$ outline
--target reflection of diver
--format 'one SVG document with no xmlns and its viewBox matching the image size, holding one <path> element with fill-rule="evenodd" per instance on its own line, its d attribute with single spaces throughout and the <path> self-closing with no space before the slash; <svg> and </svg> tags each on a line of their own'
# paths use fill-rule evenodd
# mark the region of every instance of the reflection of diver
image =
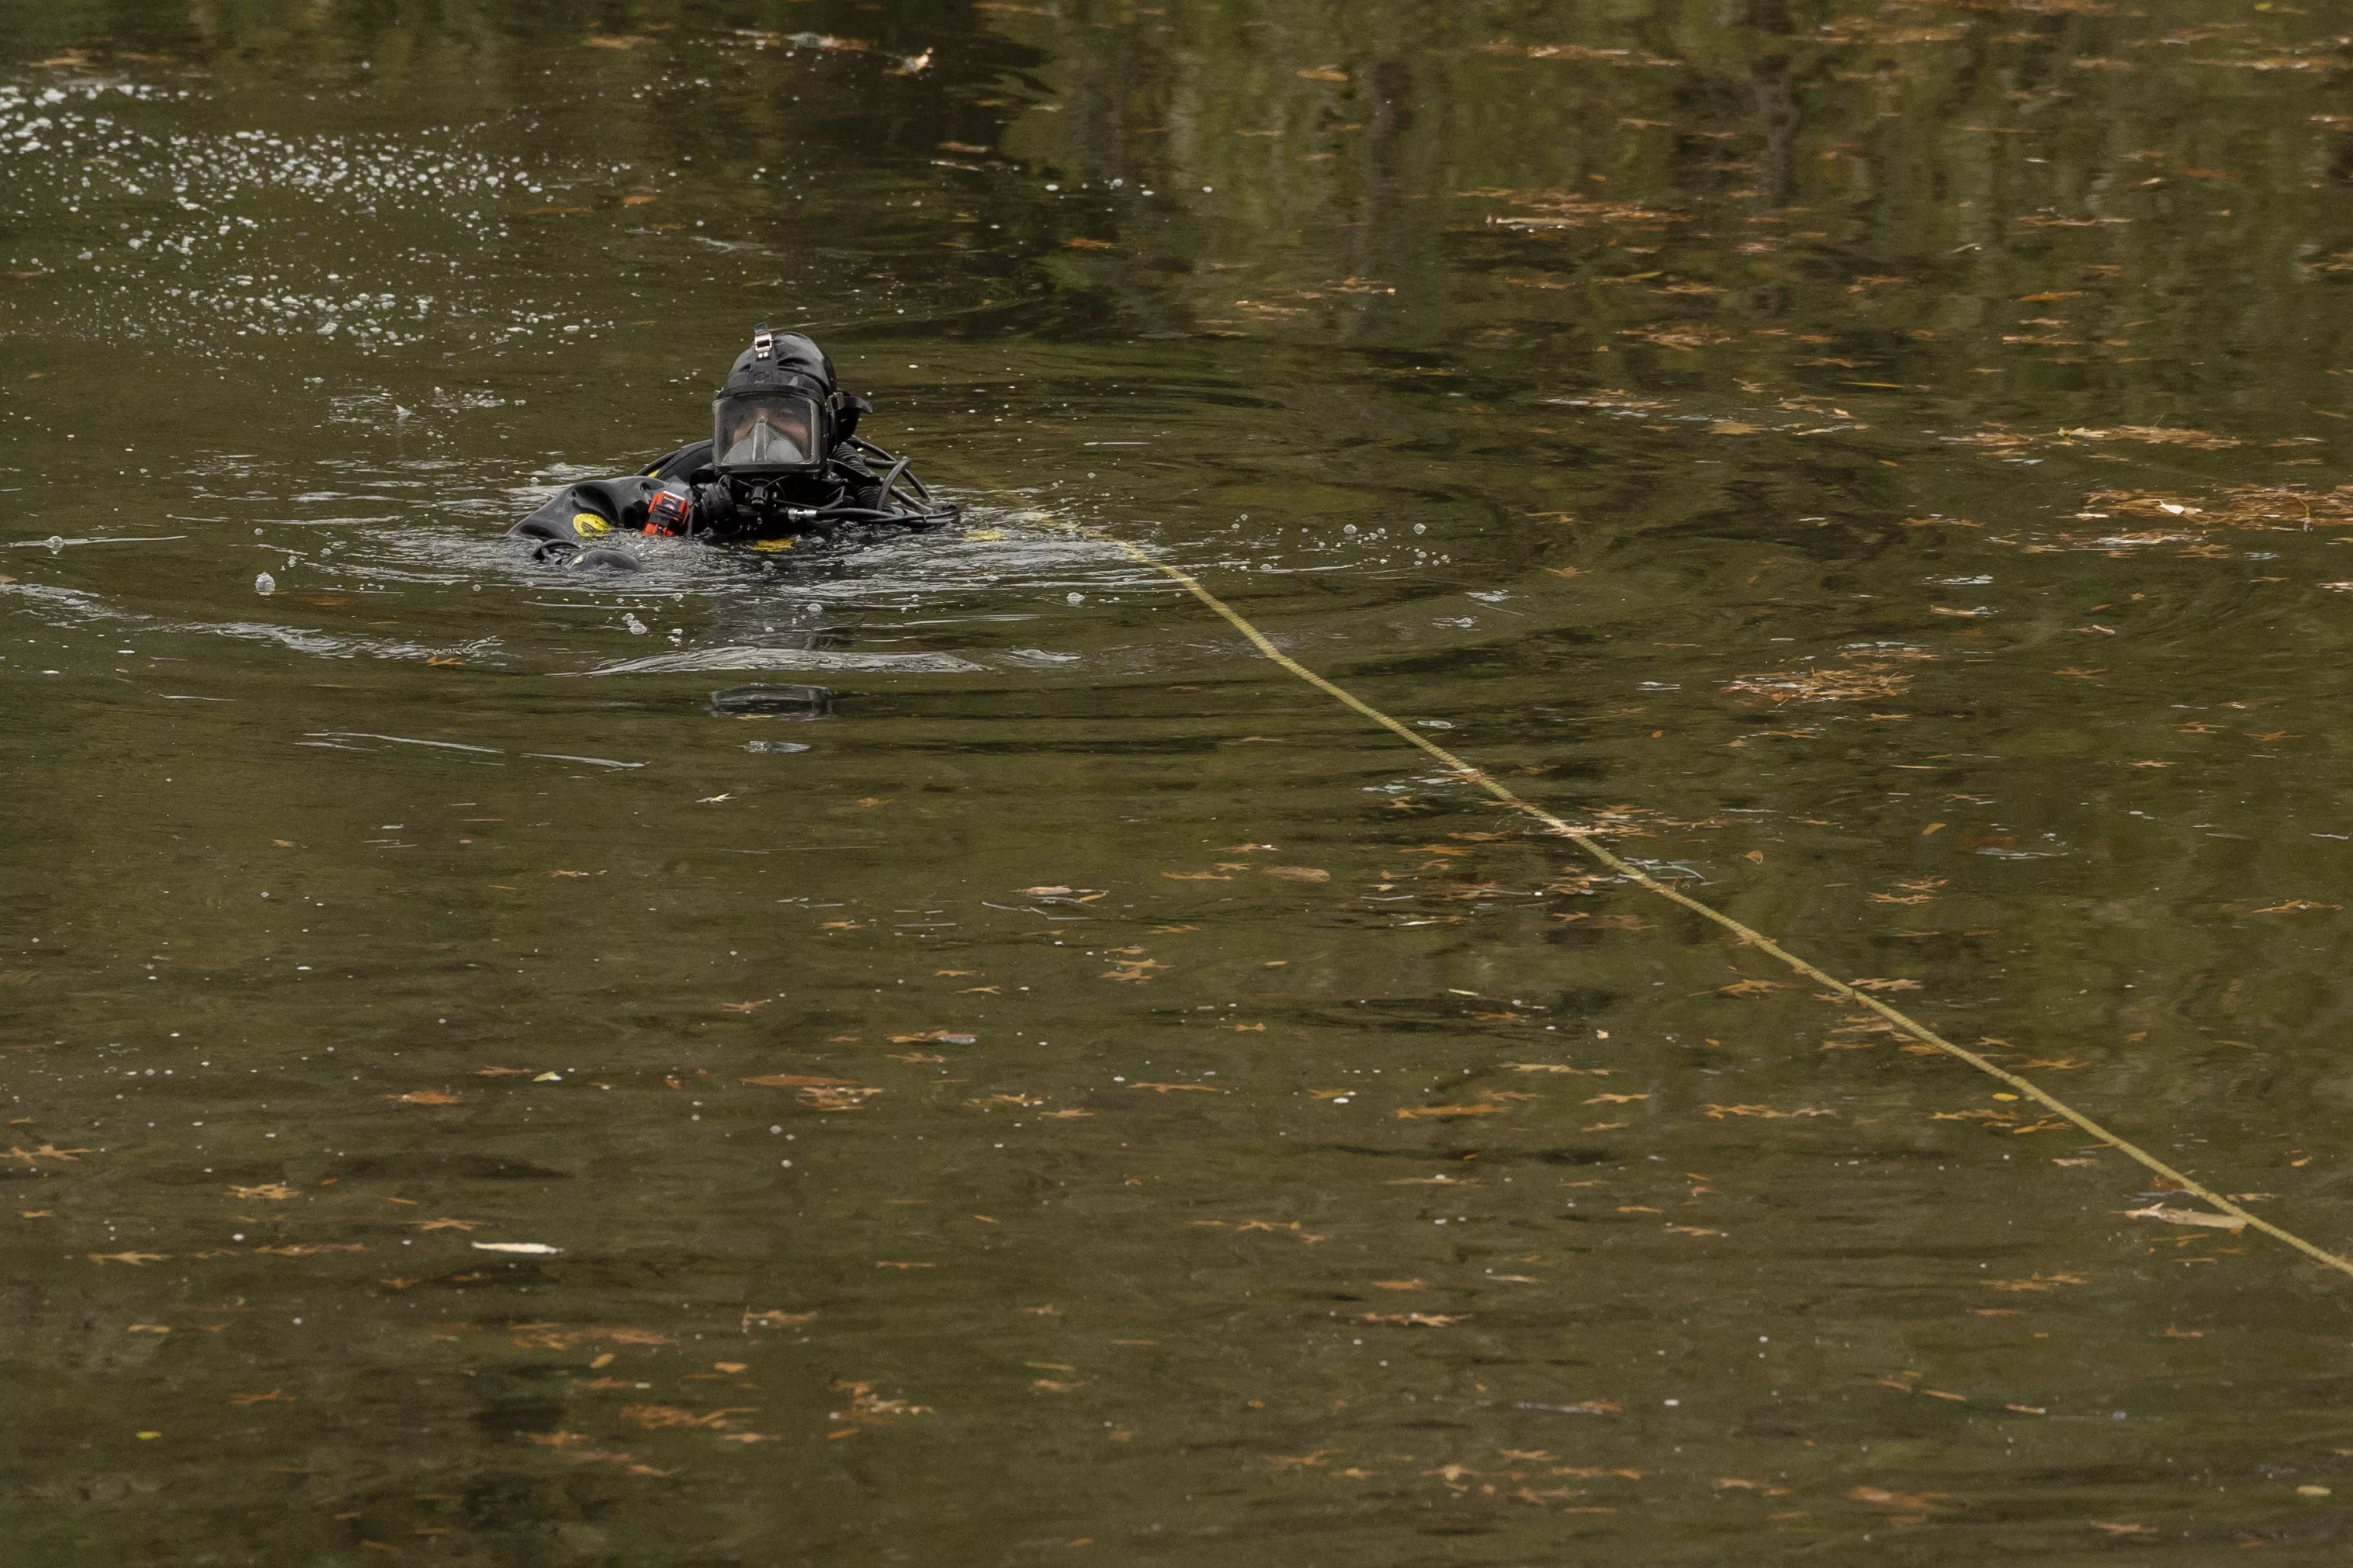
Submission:
<svg viewBox="0 0 2353 1568">
<path fill-rule="evenodd" d="M 642 562 L 616 536 L 628 534 L 754 542 L 755 549 L 788 549 L 795 538 L 860 527 L 935 528 L 956 521 L 957 508 L 934 500 L 902 460 L 855 437 L 860 416 L 871 408 L 864 399 L 839 391 L 830 360 L 808 336 L 774 333 L 764 324 L 733 366 L 714 402 L 713 437 L 673 452 L 638 476 L 570 485 L 511 531 L 541 562 L 637 570 Z"/>
</svg>

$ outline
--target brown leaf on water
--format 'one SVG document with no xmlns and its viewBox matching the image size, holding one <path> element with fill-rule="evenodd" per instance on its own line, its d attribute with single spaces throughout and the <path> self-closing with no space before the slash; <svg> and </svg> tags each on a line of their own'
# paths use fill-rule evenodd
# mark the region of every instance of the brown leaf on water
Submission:
<svg viewBox="0 0 2353 1568">
<path fill-rule="evenodd" d="M 1367 1313 L 1362 1315 L 1362 1321 L 1368 1323 L 1392 1326 L 1441 1328 L 1467 1320 L 1469 1314 L 1441 1314 L 1415 1312 L 1394 1314 Z"/>
<path fill-rule="evenodd" d="M 1399 1109 L 1395 1112 L 1398 1120 L 1440 1119 L 1505 1113 L 1506 1107 L 1493 1103 L 1472 1105 L 1444 1105 Z"/>
<path fill-rule="evenodd" d="M 1346 72 L 1334 66 L 1326 66 L 1297 69 L 1294 73 L 1297 77 L 1307 79 L 1344 83 L 1351 79 Z"/>
<path fill-rule="evenodd" d="M 253 1249 L 257 1254 L 302 1258 L 335 1253 L 353 1253 L 367 1250 L 366 1244 L 352 1243 L 346 1244 L 293 1245 L 280 1247 L 258 1247 Z"/>
<path fill-rule="evenodd" d="M 839 1382 L 834 1385 L 837 1390 L 848 1392 L 853 1396 L 849 1410 L 828 1413 L 828 1419 L 854 1421 L 865 1425 L 873 1425 L 899 1417 L 933 1413 L 931 1407 L 913 1405 L 902 1399 L 887 1400 L 875 1395 L 871 1382 Z"/>
<path fill-rule="evenodd" d="M 1736 995 L 1765 994 L 1782 989 L 1793 988 L 1794 983 L 1751 978 L 1718 988 L 1722 994 Z"/>
<path fill-rule="evenodd" d="M 1208 1092 L 1222 1094 L 1229 1092 L 1227 1089 L 1199 1084 L 1152 1082 L 1139 1082 L 1128 1086 L 1134 1089 L 1148 1089 L 1162 1093 L 1179 1091 Z"/>
<path fill-rule="evenodd" d="M 2114 1536 L 2123 1536 L 2158 1533 L 2154 1527 L 2137 1523 L 2129 1523 L 2089 1521 L 2089 1527 Z"/>
<path fill-rule="evenodd" d="M 731 1415 L 755 1412 L 759 1407 L 725 1407 L 701 1414 L 680 1407 L 646 1404 L 625 1405 L 620 1413 L 625 1419 L 633 1420 L 648 1429 L 688 1427 L 724 1430 L 732 1425 L 727 1419 Z"/>
<path fill-rule="evenodd" d="M 1159 875 L 1167 879 L 1192 881 L 1230 881 L 1233 878 L 1209 871 L 1191 872 L 1164 872 Z"/>
<path fill-rule="evenodd" d="M 29 1151 L 12 1145 L 4 1157 L 13 1159 L 28 1167 L 34 1167 L 37 1161 L 43 1158 L 54 1159 L 65 1163 L 78 1163 L 77 1156 L 93 1152 L 91 1149 L 80 1148 L 69 1150 L 59 1150 L 51 1142 L 45 1142 L 36 1149 Z"/>
<path fill-rule="evenodd" d="M 431 1106 L 440 1106 L 458 1103 L 461 1097 L 455 1093 L 443 1090 L 423 1089 L 398 1095 L 386 1095 L 380 1098 L 397 1102 Z"/>
<path fill-rule="evenodd" d="M 836 1087 L 809 1086 L 799 1089 L 796 1096 L 801 1102 L 821 1111 L 854 1111 L 865 1110 L 864 1100 L 884 1092 L 881 1089 L 860 1086 Z"/>
<path fill-rule="evenodd" d="M 2147 1218 L 2175 1225 L 2223 1229 L 2236 1233 L 2245 1229 L 2246 1220 L 2234 1216 L 2206 1212 L 2170 1208 L 2159 1203 L 2143 1208 L 2128 1211 L 2117 1211 L 2126 1217 Z"/>
<path fill-rule="evenodd" d="M 1372 1282 L 1375 1288 L 1395 1291 L 1416 1290 L 1427 1288 L 1427 1281 L 1417 1278 L 1412 1279 L 1396 1280 L 1380 1280 Z"/>
<path fill-rule="evenodd" d="M 1744 676 L 1722 685 L 1720 691 L 1764 697 L 1778 705 L 1793 701 L 1820 702 L 1876 701 L 1899 698 L 1910 684 L 1910 677 L 1894 673 L 1885 662 L 1873 662 L 1848 668 L 1824 668 Z"/>
<path fill-rule="evenodd" d="M 1646 328 L 1620 330 L 1620 335 L 1632 336 L 1659 346 L 1680 352 L 1693 352 L 1735 341 L 1739 334 L 1725 328 L 1707 325 L 1670 326 L 1658 325 Z"/>
<path fill-rule="evenodd" d="M 2234 447 L 2242 444 L 2238 439 L 2192 428 L 2136 426 L 2119 426 L 2102 429 L 2080 428 L 2063 429 L 2060 433 L 2063 437 L 2092 442 L 2124 440 L 2150 445 L 2175 446 L 2211 450 Z"/>
<path fill-rule="evenodd" d="M 1802 1108 L 1788 1111 L 1783 1111 L 1766 1105 L 1751 1104 L 1721 1105 L 1710 1103 L 1702 1107 L 1704 1115 L 1713 1120 L 1721 1120 L 1726 1117 L 1751 1117 L 1762 1119 L 1779 1119 L 1835 1116 L 1835 1111 L 1812 1108 Z"/>
<path fill-rule="evenodd" d="M 775 1327 L 778 1328 L 795 1326 L 813 1321 L 818 1314 L 814 1311 L 799 1313 L 787 1313 L 778 1309 L 756 1312 L 745 1312 L 741 1319 L 741 1326 L 747 1330 L 754 1326 Z"/>
<path fill-rule="evenodd" d="M 1844 1495 L 1851 1500 L 1909 1510 L 1934 1510 L 1947 1506 L 1953 1501 L 1953 1494 L 1940 1493 L 1900 1493 L 1865 1486 L 1857 1486 Z"/>
<path fill-rule="evenodd" d="M 1327 1463 L 1328 1459 L 1346 1450 L 1338 1448 L 1315 1449 L 1308 1455 L 1294 1457 L 1271 1457 L 1269 1462 L 1277 1468 L 1320 1467 Z"/>
<path fill-rule="evenodd" d="M 720 1005 L 723 1009 L 744 1014 L 750 1014 L 767 1005 L 771 998 L 764 998 L 751 1001 L 725 1003 Z"/>
<path fill-rule="evenodd" d="M 1507 1069 L 1524 1072 L 1541 1072 L 1557 1074 L 1588 1076 L 1609 1076 L 1611 1069 L 1582 1069 L 1564 1064 L 1547 1064 L 1510 1062 L 1499 1064 Z"/>
<path fill-rule="evenodd" d="M 2341 905 L 2318 902 L 2302 899 L 2291 899 L 2281 904 L 2251 911 L 2257 914 L 2295 913 L 2316 910 L 2335 910 L 2343 909 Z"/>
<path fill-rule="evenodd" d="M 1999 1279 L 1984 1281 L 1989 1288 L 2010 1292 L 2051 1292 L 2064 1285 L 2082 1285 L 2089 1283 L 2088 1278 L 2062 1274 L 2047 1276 L 2037 1273 L 2025 1279 Z"/>
<path fill-rule="evenodd" d="M 747 1084 L 766 1087 L 798 1088 L 856 1087 L 855 1080 L 847 1080 L 834 1078 L 801 1075 L 780 1074 L 744 1078 L 741 1081 Z"/>
<path fill-rule="evenodd" d="M 228 1190 L 238 1198 L 260 1198 L 271 1200 L 287 1200 L 298 1195 L 298 1190 L 280 1183 L 272 1183 L 255 1186 L 239 1186 L 232 1184 Z"/>
<path fill-rule="evenodd" d="M 1263 868 L 1264 874 L 1273 877 L 1306 882 L 1329 882 L 1332 874 L 1327 870 L 1305 867 L 1285 866 L 1271 866 Z"/>
<path fill-rule="evenodd" d="M 228 1396 L 228 1402 L 234 1405 L 246 1406 L 269 1403 L 290 1403 L 297 1402 L 276 1388 L 267 1393 L 259 1394 L 240 1394 Z"/>
<path fill-rule="evenodd" d="M 1115 247 L 1113 242 L 1084 237 L 1075 237 L 1065 241 L 1066 247 L 1094 251 L 1105 251 Z"/>
<path fill-rule="evenodd" d="M 1848 981 L 1848 984 L 1858 990 L 1870 991 L 1895 991 L 1922 989 L 1922 982 L 1909 979 L 1862 978 Z"/>
<path fill-rule="evenodd" d="M 165 1260 L 168 1255 L 147 1254 L 134 1251 L 127 1251 L 110 1255 L 88 1255 L 91 1261 L 101 1264 L 112 1262 L 137 1267 L 150 1262 Z"/>
<path fill-rule="evenodd" d="M 477 1076 L 493 1077 L 533 1076 L 533 1069 L 500 1067 L 477 1069 Z"/>
<path fill-rule="evenodd" d="M 428 1232 L 448 1229 L 453 1229 L 461 1232 L 470 1232 L 485 1222 L 481 1222 L 446 1217 L 420 1222 L 409 1222 L 417 1228 Z"/>
<path fill-rule="evenodd" d="M 1091 1117 L 1095 1113 L 1083 1110 L 1066 1109 L 1058 1110 L 1040 1112 L 1039 1119 L 1060 1120 L 1086 1119 Z"/>
<path fill-rule="evenodd" d="M 1667 1232 L 1686 1235 L 1720 1237 L 1728 1234 L 1724 1231 L 1682 1225 L 1669 1224 L 1664 1227 Z"/>
</svg>

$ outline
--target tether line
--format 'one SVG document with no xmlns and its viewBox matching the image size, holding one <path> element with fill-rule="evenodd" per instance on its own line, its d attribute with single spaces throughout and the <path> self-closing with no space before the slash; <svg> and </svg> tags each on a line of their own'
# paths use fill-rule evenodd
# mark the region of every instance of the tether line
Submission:
<svg viewBox="0 0 2353 1568">
<path fill-rule="evenodd" d="M 1593 828 L 1574 826 L 1283 652 L 1247 617 L 1219 598 L 1190 574 L 1126 540 L 1040 512 L 1039 521 L 1113 547 L 1174 582 L 1228 623 L 1273 664 L 1434 758 L 1457 776 L 1575 844 L 1594 860 L 1652 893 L 1705 918 L 1845 1001 L 1866 1007 L 1905 1035 L 1989 1075 L 2230 1217 L 2287 1245 L 2323 1266 L 2353 1277 L 2353 1262 L 2246 1210 L 2024 1078 L 1945 1037 L 1914 1017 L 1788 951 L 1752 927 L 1650 875 L 1604 846 Z"/>
</svg>

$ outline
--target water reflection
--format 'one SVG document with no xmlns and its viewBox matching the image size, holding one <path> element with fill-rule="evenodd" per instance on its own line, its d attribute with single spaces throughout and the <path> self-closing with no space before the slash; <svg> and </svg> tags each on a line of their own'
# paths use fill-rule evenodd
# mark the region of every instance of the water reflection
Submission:
<svg viewBox="0 0 2353 1568">
<path fill-rule="evenodd" d="M 1092 528 L 1198 574 L 1290 651 L 1670 876 L 2328 1246 L 2346 1221 L 2329 1151 L 2341 1108 L 2342 580 L 2342 46 L 2317 14 L 2188 5 L 1493 6 L 636 5 L 586 10 L 212 0 L 186 7 L 2 5 L 0 492 L 5 947 L 14 1413 L 77 1458 L 18 1462 L 26 1551 L 79 1555 L 1018 1561 L 1099 1551 L 1142 1562 L 1484 1560 L 2076 1557 L 2096 1548 L 2327 1551 L 2345 1460 L 2328 1436 L 2340 1294 L 2323 1271 L 2241 1232 L 2163 1222 L 2147 1176 L 1581 862 L 1253 652 Z M 758 318 L 821 332 L 885 442 L 954 483 L 963 532 L 776 559 L 681 546 L 619 584 L 533 569 L 497 536 L 558 485 L 632 468 L 704 423 L 716 365 Z M 807 680 L 837 699 L 815 723 L 769 690 Z"/>
</svg>

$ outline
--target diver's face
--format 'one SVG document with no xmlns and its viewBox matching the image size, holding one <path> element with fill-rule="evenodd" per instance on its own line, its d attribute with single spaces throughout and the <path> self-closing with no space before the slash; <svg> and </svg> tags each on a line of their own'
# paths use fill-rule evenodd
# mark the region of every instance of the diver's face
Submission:
<svg viewBox="0 0 2353 1568">
<path fill-rule="evenodd" d="M 796 447 L 804 451 L 807 449 L 809 434 L 807 419 L 796 410 L 759 408 L 748 412 L 733 423 L 729 437 L 731 445 L 744 441 L 758 428 L 764 426 L 790 441 Z"/>
</svg>

